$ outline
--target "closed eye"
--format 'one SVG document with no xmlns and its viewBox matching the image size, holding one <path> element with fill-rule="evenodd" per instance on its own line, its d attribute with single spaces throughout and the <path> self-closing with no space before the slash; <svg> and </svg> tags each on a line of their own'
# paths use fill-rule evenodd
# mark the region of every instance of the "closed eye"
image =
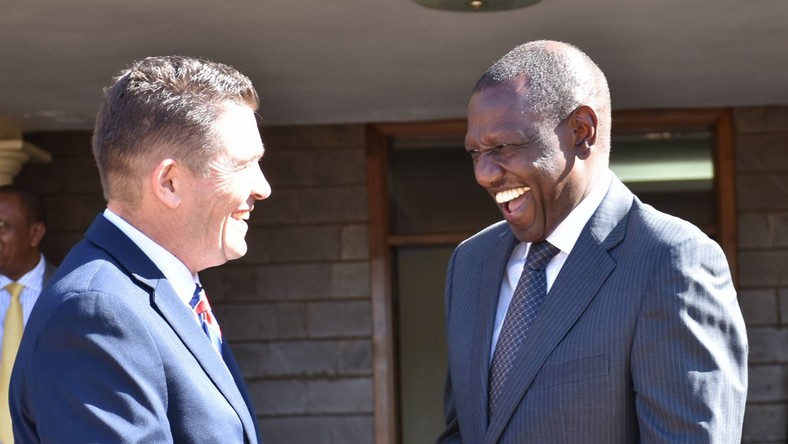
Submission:
<svg viewBox="0 0 788 444">
<path fill-rule="evenodd" d="M 485 150 L 475 149 L 471 149 L 467 150 L 473 160 L 478 159 L 481 155 L 491 153 L 494 155 L 504 157 L 512 154 L 521 148 L 527 147 L 528 143 L 506 143 L 497 145 L 489 149 Z"/>
</svg>

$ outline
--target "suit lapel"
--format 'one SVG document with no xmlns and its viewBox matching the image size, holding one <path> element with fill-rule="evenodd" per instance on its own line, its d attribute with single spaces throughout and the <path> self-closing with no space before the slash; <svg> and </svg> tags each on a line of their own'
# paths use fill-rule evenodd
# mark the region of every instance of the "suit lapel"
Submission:
<svg viewBox="0 0 788 444">
<path fill-rule="evenodd" d="M 175 293 L 168 281 L 162 279 L 151 283 L 154 289 L 152 299 L 152 304 L 172 328 L 206 373 L 237 413 L 251 442 L 254 442 L 255 430 L 254 420 L 234 378 L 224 361 L 214 349 L 207 337 L 195 320 L 192 313 Z"/>
<path fill-rule="evenodd" d="M 157 267 L 124 233 L 102 216 L 98 216 L 85 235 L 89 240 L 109 253 L 128 274 L 132 276 L 141 284 L 142 290 L 149 294 L 152 308 L 157 311 L 173 330 L 237 413 L 241 421 L 250 442 L 256 442 L 256 426 L 237 383 L 220 356 L 216 353 L 191 312 L 182 301 Z"/>
<path fill-rule="evenodd" d="M 474 419 L 475 429 L 482 431 L 482 436 L 487 428 L 488 422 L 488 402 L 489 368 L 491 345 L 497 307 L 501 289 L 501 283 L 512 251 L 518 242 L 510 230 L 506 229 L 498 238 L 498 242 L 489 260 L 485 262 L 482 277 L 482 283 L 478 300 L 477 314 L 479 313 L 474 331 L 484 333 L 477 336 L 472 355 L 472 361 L 470 380 L 476 389 L 474 393 Z"/>
<path fill-rule="evenodd" d="M 604 200 L 580 235 L 571 253 L 567 259 L 547 296 L 539 314 L 522 345 L 507 384 L 507 388 L 499 401 L 495 416 L 487 431 L 485 443 L 495 443 L 502 433 L 515 410 L 544 363 L 552 352 L 584 312 L 616 265 L 608 251 L 623 240 L 626 227 L 626 215 L 631 205 L 633 195 L 615 178 Z"/>
</svg>

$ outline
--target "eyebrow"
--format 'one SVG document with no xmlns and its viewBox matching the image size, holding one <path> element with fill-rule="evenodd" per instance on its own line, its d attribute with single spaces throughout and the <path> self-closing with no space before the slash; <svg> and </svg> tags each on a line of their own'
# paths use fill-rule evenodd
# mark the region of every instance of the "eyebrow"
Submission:
<svg viewBox="0 0 788 444">
<path fill-rule="evenodd" d="M 239 159 L 237 162 L 233 162 L 237 165 L 247 165 L 254 162 L 258 162 L 264 157 L 266 149 L 264 147 L 262 150 L 255 154 L 243 159 Z"/>
</svg>

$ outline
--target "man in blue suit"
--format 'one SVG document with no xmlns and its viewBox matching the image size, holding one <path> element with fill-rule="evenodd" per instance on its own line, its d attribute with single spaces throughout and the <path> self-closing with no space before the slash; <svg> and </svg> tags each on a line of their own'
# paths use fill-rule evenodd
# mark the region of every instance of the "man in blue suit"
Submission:
<svg viewBox="0 0 788 444">
<path fill-rule="evenodd" d="M 476 180 L 496 201 L 505 220 L 486 229 L 462 243 L 452 255 L 448 269 L 446 296 L 446 322 L 449 361 L 445 405 L 446 427 L 437 443 L 493 444 L 554 443 L 739 443 L 747 388 L 747 338 L 727 263 L 719 246 L 691 224 L 659 212 L 638 200 L 609 170 L 611 115 L 609 90 L 603 72 L 576 47 L 554 41 L 538 41 L 519 46 L 493 65 L 479 81 L 469 102 L 466 147 L 473 161 Z M 528 257 L 529 250 L 540 251 L 542 261 Z"/>
<path fill-rule="evenodd" d="M 199 284 L 198 272 L 244 256 L 248 217 L 256 201 L 269 197 L 271 190 L 258 165 L 264 151 L 255 118 L 258 97 L 249 79 L 227 65 L 183 57 L 145 58 L 120 74 L 106 90 L 96 123 L 92 150 L 98 166 L 107 206 L 63 262 L 31 314 L 20 348 L 11 381 L 10 400 L 15 439 L 20 443 L 128 442 L 229 443 L 260 443 L 254 410 L 236 363 Z"/>
</svg>

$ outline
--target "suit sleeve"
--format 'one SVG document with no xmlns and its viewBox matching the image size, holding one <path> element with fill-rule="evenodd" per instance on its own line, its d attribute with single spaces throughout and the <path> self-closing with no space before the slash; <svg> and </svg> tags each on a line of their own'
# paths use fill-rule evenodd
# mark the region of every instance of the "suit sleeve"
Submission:
<svg viewBox="0 0 788 444">
<path fill-rule="evenodd" d="M 449 366 L 446 377 L 444 393 L 444 407 L 445 429 L 437 439 L 436 444 L 460 444 L 461 440 L 453 389 L 451 378 L 451 367 Z M 451 296 L 453 267 L 457 253 L 456 249 L 450 259 L 447 274 L 445 288 L 445 319 L 447 343 L 449 340 L 449 330 L 451 306 Z M 451 349 L 450 343 L 448 344 L 449 354 Z M 451 360 L 451 356 L 449 356 L 449 361 Z"/>
<path fill-rule="evenodd" d="M 633 343 L 631 363 L 641 441 L 647 443 L 689 442 L 696 443 L 736 443 L 740 440 L 747 386 L 747 343 L 745 327 L 724 255 L 717 244 L 706 238 L 691 238 L 666 250 L 647 287 L 649 292 L 644 299 Z"/>
<path fill-rule="evenodd" d="M 48 319 L 30 360 L 23 391 L 15 400 L 23 405 L 20 410 L 24 426 L 15 431 L 21 433 L 20 442 L 64 443 L 73 442 L 126 442 L 130 439 L 140 442 L 171 442 L 165 397 L 167 388 L 163 376 L 162 362 L 152 337 L 144 324 L 119 297 L 88 293 L 70 296 Z M 36 424 L 28 424 L 29 418 L 35 418 Z M 38 434 L 37 439 L 24 434 Z"/>
</svg>

